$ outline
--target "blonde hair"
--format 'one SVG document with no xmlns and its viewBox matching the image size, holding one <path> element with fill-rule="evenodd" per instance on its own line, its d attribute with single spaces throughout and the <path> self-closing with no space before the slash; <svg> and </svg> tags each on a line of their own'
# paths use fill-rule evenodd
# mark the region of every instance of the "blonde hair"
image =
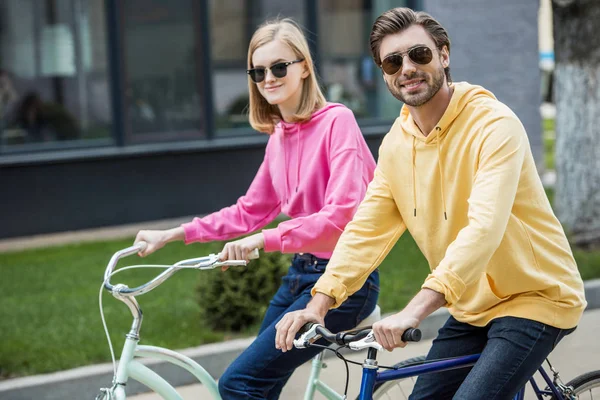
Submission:
<svg viewBox="0 0 600 400">
<path fill-rule="evenodd" d="M 253 68 L 252 57 L 257 48 L 278 39 L 291 48 L 298 59 L 303 59 L 309 72 L 309 76 L 304 79 L 300 104 L 297 111 L 292 117 L 290 122 L 303 122 L 310 119 L 315 110 L 320 109 L 326 104 L 326 100 L 319 86 L 315 72 L 313 62 L 307 41 L 298 24 L 290 18 L 285 18 L 264 22 L 257 30 L 252 37 L 249 46 L 247 63 L 248 69 Z M 282 118 L 278 106 L 269 104 L 259 91 L 256 84 L 248 76 L 249 92 L 249 120 L 251 125 L 255 130 L 269 134 L 273 133 L 276 125 Z"/>
</svg>

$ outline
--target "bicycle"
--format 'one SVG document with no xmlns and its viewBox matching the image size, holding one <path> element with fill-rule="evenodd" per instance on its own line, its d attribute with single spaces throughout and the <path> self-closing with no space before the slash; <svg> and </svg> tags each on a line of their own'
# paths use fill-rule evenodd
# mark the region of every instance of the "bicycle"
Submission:
<svg viewBox="0 0 600 400">
<path fill-rule="evenodd" d="M 180 261 L 172 265 L 135 265 L 114 270 L 119 260 L 144 250 L 146 245 L 143 241 L 133 246 L 117 251 L 111 258 L 105 271 L 103 282 L 100 289 L 99 302 L 102 321 L 109 345 L 114 371 L 112 387 L 100 389 L 100 393 L 96 396 L 96 400 L 125 400 L 127 396 L 125 390 L 128 380 L 133 379 L 144 385 L 167 400 L 183 400 L 174 387 L 163 378 L 139 361 L 138 358 L 153 358 L 171 363 L 188 371 L 201 383 L 205 386 L 214 400 L 221 400 L 216 381 L 202 366 L 193 360 L 177 352 L 164 348 L 139 344 L 142 319 L 142 311 L 135 297 L 149 292 L 164 282 L 175 273 L 182 269 L 193 269 L 206 270 L 224 266 L 246 266 L 246 261 L 240 260 L 219 261 L 217 254 Z M 120 359 L 117 367 L 111 340 L 105 320 L 102 305 L 102 294 L 105 289 L 127 305 L 133 315 L 133 322 L 130 330 L 126 336 Z M 115 274 L 129 269 L 151 267 L 165 268 L 166 270 L 147 283 L 134 288 L 121 284 L 111 285 L 110 278 Z M 333 396 L 335 392 L 318 378 L 323 367 L 323 352 L 313 358 L 313 364 L 305 399 L 312 400 L 316 391 Z M 378 306 L 363 322 L 360 326 L 370 324 L 380 319 L 380 310 Z M 258 258 L 258 249 L 251 254 L 250 259 Z"/>
<path fill-rule="evenodd" d="M 424 356 L 412 358 L 398 363 L 392 366 L 379 366 L 377 362 L 377 352 L 383 350 L 382 346 L 376 342 L 372 330 L 368 327 L 356 330 L 342 332 L 335 334 L 319 324 L 308 324 L 303 329 L 302 335 L 293 342 L 296 349 L 312 346 L 323 347 L 331 350 L 329 347 L 315 344 L 321 338 L 332 344 L 338 344 L 338 348 L 333 350 L 346 364 L 348 382 L 348 363 L 362 365 L 363 369 L 360 392 L 356 400 L 367 400 L 387 398 L 391 399 L 408 398 L 401 384 L 403 380 L 425 374 L 473 366 L 479 358 L 480 354 L 427 361 Z M 542 390 L 533 377 L 528 380 L 538 400 L 549 398 L 556 400 L 565 400 L 578 399 L 585 393 L 589 392 L 592 399 L 592 389 L 599 389 L 597 393 L 600 394 L 600 370 L 592 371 L 581 375 L 564 384 L 561 379 L 558 372 L 552 365 L 548 359 L 546 360 L 553 375 L 552 379 L 541 365 L 538 371 L 547 386 Z M 362 364 L 345 359 L 338 351 L 342 348 L 348 348 L 355 351 L 367 349 L 367 357 Z M 408 329 L 402 336 L 402 340 L 406 342 L 417 342 L 422 338 L 419 329 Z M 346 398 L 346 392 L 342 395 L 332 393 L 327 399 L 336 400 L 342 400 Z M 525 386 L 514 396 L 514 400 L 524 400 Z M 379 369 L 389 369 L 380 373 Z M 346 391 L 348 386 L 346 381 Z"/>
</svg>

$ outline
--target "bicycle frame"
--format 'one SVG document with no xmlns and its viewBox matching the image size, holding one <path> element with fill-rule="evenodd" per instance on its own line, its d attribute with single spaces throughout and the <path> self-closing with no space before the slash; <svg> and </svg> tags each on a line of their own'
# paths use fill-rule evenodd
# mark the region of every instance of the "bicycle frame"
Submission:
<svg viewBox="0 0 600 400">
<path fill-rule="evenodd" d="M 312 368 L 305 393 L 304 400 L 313 400 L 315 392 L 319 392 L 329 400 L 344 400 L 345 398 L 319 379 L 320 373 L 325 366 L 323 359 L 324 351 L 312 358 Z"/>
<path fill-rule="evenodd" d="M 147 386 L 165 399 L 170 400 L 184 400 L 169 383 L 149 368 L 138 361 L 134 357 L 150 358 L 162 360 L 178 366 L 188 371 L 193 375 L 207 388 L 214 399 L 221 400 L 217 384 L 210 374 L 201 366 L 190 358 L 176 352 L 163 348 L 151 346 L 139 345 L 137 339 L 128 335 L 126 339 L 122 354 L 117 371 L 117 379 L 114 393 L 116 400 L 124 400 L 126 397 L 124 388 L 129 378 L 132 378 L 141 383 Z"/>
<path fill-rule="evenodd" d="M 373 392 L 376 383 L 402 379 L 432 373 L 473 366 L 479 358 L 480 354 L 458 357 L 436 361 L 432 361 L 425 364 L 413 365 L 415 366 L 408 365 L 395 370 L 390 370 L 379 372 L 376 360 L 377 349 L 369 349 L 367 358 L 363 366 L 363 372 L 359 400 L 372 400 Z M 562 393 L 556 386 L 542 366 L 538 370 L 550 389 L 551 390 L 541 390 L 532 376 L 529 381 L 538 399 L 543 400 L 543 395 L 554 395 L 556 400 L 566 400 Z M 525 387 L 523 387 L 514 398 L 514 400 L 524 400 Z"/>
</svg>

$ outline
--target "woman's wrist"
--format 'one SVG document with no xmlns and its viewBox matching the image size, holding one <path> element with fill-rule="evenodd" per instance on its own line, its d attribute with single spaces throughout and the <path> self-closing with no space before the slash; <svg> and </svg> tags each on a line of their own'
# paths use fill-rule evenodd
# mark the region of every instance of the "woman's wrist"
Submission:
<svg viewBox="0 0 600 400">
<path fill-rule="evenodd" d="M 163 240 L 165 244 L 170 242 L 177 241 L 184 241 L 185 239 L 185 232 L 182 226 L 174 228 L 165 231 L 164 239 Z"/>
</svg>

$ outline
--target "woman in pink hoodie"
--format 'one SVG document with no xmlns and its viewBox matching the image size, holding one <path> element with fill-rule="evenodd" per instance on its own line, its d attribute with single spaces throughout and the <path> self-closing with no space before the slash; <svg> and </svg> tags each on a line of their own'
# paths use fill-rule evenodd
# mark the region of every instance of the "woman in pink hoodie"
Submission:
<svg viewBox="0 0 600 400">
<path fill-rule="evenodd" d="M 301 30 L 293 20 L 283 19 L 263 24 L 252 37 L 248 53 L 248 71 L 250 98 L 250 122 L 253 128 L 270 135 L 263 162 L 247 192 L 236 204 L 173 229 L 162 231 L 139 231 L 135 241 L 146 241 L 148 245 L 142 256 L 152 253 L 171 241 L 184 239 L 185 243 L 233 239 L 252 232 L 258 233 L 227 243 L 221 253 L 221 259 L 247 259 L 250 252 L 257 248 L 269 252 L 295 253 L 289 271 L 271 302 L 265 316 L 258 336 L 251 346 L 235 360 L 219 380 L 219 389 L 224 399 L 277 399 L 285 383 L 295 369 L 319 352 L 318 348 L 282 352 L 275 348 L 276 324 L 282 316 L 291 311 L 303 309 L 311 298 L 311 289 L 323 272 L 345 226 L 352 218 L 364 196 L 375 169 L 375 161 L 366 144 L 352 112 L 341 104 L 327 103 L 319 87 L 307 42 Z M 379 279 L 377 270 L 370 275 L 363 287 L 340 307 L 328 313 L 324 323 L 332 332 L 351 329 L 372 312 L 378 300 Z M 259 230 L 275 219 L 281 212 L 292 219 L 280 223 L 276 228 Z"/>
</svg>

